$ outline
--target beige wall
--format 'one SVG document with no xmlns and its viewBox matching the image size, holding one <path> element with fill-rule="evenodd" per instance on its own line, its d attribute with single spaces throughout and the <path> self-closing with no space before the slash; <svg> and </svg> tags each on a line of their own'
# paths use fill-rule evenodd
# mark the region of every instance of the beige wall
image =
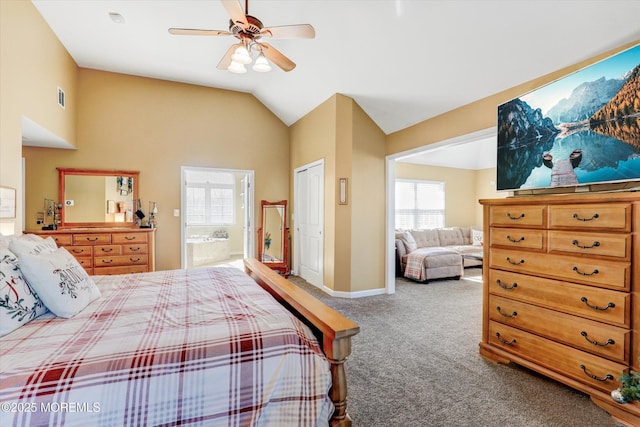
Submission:
<svg viewBox="0 0 640 427">
<path fill-rule="evenodd" d="M 478 203 L 478 199 L 506 197 L 509 193 L 505 192 L 499 193 L 495 191 L 495 168 L 479 170 L 471 170 L 421 165 L 409 163 L 396 162 L 396 179 L 431 180 L 445 182 L 445 227 L 482 225 L 482 206 Z"/>
<path fill-rule="evenodd" d="M 252 95 L 222 90 L 80 68 L 78 75 L 78 110 L 77 151 L 25 147 L 27 198 L 27 226 L 34 229 L 36 214 L 45 196 L 57 199 L 57 167 L 140 170 L 139 191 L 143 207 L 151 200 L 158 204 L 157 256 L 157 268 L 161 270 L 180 268 L 180 218 L 173 216 L 173 209 L 180 208 L 180 180 L 181 166 L 189 166 L 251 170 L 255 170 L 255 201 L 288 199 L 289 177 L 289 139 L 288 128 Z"/>
<path fill-rule="evenodd" d="M 20 232 L 24 227 L 22 220 L 22 196 L 23 192 L 22 179 L 22 115 L 27 117 L 71 144 L 76 144 L 76 64 L 42 18 L 30 1 L 0 1 L 0 185 L 17 188 L 17 214 L 15 222 L 15 232 Z M 57 90 L 60 86 L 65 92 L 67 108 L 63 109 L 57 105 Z"/>
<path fill-rule="evenodd" d="M 321 159 L 325 161 L 325 196 L 324 285 L 337 292 L 353 292 L 384 288 L 384 246 L 385 194 L 384 173 L 385 135 L 351 98 L 336 94 L 291 126 L 291 170 Z M 338 183 L 339 178 L 348 178 L 348 205 L 339 205 L 337 201 Z M 289 191 L 293 196 L 293 186 Z"/>
</svg>

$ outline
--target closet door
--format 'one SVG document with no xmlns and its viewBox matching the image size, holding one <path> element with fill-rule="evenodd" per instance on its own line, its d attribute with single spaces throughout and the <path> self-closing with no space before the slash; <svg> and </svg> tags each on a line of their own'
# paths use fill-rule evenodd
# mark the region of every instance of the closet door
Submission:
<svg viewBox="0 0 640 427">
<path fill-rule="evenodd" d="M 319 163 L 297 171 L 296 176 L 296 188 L 295 205 L 296 219 L 295 230 L 297 238 L 298 274 L 308 282 L 318 287 L 323 287 L 324 223 L 324 163 Z"/>
</svg>

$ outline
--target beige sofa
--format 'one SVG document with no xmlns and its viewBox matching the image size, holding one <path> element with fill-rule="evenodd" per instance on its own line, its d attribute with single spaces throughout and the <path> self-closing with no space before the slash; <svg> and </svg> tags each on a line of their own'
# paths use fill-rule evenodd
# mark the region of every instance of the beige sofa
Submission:
<svg viewBox="0 0 640 427">
<path fill-rule="evenodd" d="M 435 229 L 396 231 L 396 251 L 397 255 L 396 274 L 422 282 L 427 282 L 432 279 L 449 278 L 458 278 L 463 275 L 463 267 L 482 266 L 482 260 L 469 257 L 462 257 L 466 254 L 477 254 L 483 251 L 482 240 L 482 227 L 455 227 Z"/>
</svg>

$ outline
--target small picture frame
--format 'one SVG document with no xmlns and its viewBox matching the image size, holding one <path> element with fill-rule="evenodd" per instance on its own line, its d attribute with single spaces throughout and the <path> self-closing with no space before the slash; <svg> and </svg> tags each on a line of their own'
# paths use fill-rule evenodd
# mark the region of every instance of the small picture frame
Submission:
<svg viewBox="0 0 640 427">
<path fill-rule="evenodd" d="M 115 200 L 107 200 L 107 214 L 112 214 L 116 213 L 116 207 Z"/>
<path fill-rule="evenodd" d="M 15 218 L 16 216 L 16 190 L 15 188 L 0 186 L 0 219 Z"/>
<path fill-rule="evenodd" d="M 339 198 L 338 203 L 341 205 L 347 205 L 348 203 L 348 191 L 347 193 L 348 183 L 347 178 L 339 178 Z"/>
</svg>

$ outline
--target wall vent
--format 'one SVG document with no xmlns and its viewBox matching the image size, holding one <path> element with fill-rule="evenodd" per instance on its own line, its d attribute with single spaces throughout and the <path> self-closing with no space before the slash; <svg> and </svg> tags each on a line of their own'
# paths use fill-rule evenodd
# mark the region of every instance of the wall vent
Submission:
<svg viewBox="0 0 640 427">
<path fill-rule="evenodd" d="M 57 88 L 58 98 L 58 103 L 60 107 L 65 108 L 65 94 L 63 90 L 59 87 Z"/>
</svg>

